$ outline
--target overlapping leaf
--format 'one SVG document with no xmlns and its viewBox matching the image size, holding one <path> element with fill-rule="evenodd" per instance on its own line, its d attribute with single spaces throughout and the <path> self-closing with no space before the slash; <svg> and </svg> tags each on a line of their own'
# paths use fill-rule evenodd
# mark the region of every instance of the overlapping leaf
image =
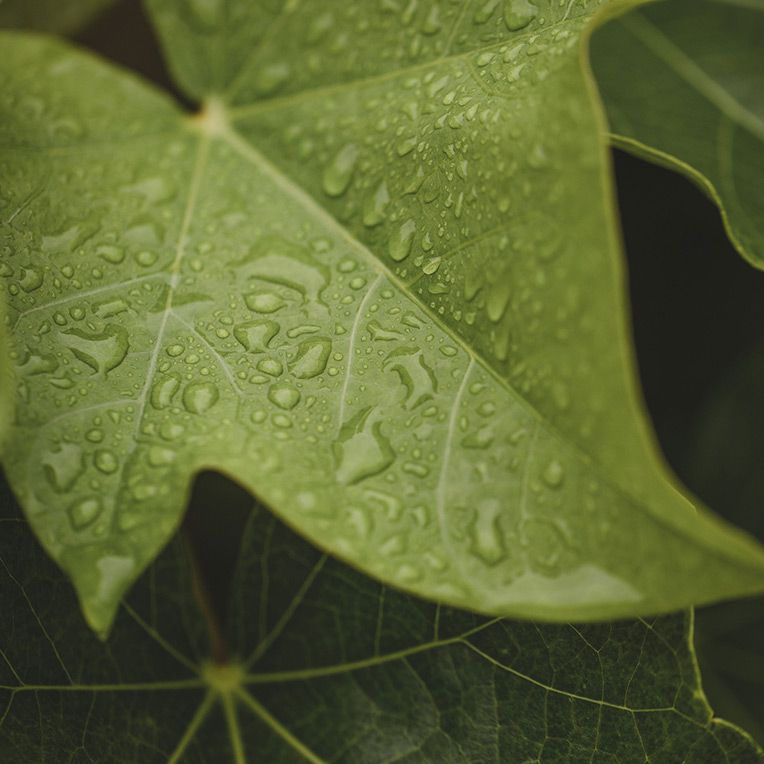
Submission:
<svg viewBox="0 0 764 764">
<path fill-rule="evenodd" d="M 596 76 L 606 106 L 615 144 L 681 171 L 700 184 L 720 205 L 730 236 L 745 257 L 758 268 L 764 267 L 764 126 L 764 5 L 760 0 L 672 0 L 634 11 L 604 26 L 593 38 L 592 55 Z"/>
<path fill-rule="evenodd" d="M 72 32 L 87 23 L 97 14 L 113 3 L 114 0 L 3 0 L 0 4 L 0 27 L 13 27 L 32 28 L 55 33 Z"/>
<path fill-rule="evenodd" d="M 3 618 L 0 627 L 0 749 L 7 764 L 86 760 L 132 762 L 384 762 L 603 762 L 682 761 L 700 764 L 720 760 L 744 764 L 762 761 L 761 753 L 744 733 L 712 717 L 701 691 L 688 643 L 691 624 L 679 616 L 608 625 L 546 626 L 485 619 L 418 600 L 386 588 L 315 550 L 262 509 L 254 509 L 244 534 L 230 610 L 228 635 L 233 663 L 212 668 L 207 661 L 204 626 L 193 600 L 186 555 L 175 541 L 146 573 L 121 610 L 108 644 L 99 643 L 79 618 L 66 581 L 45 556 L 10 501 L 3 501 L 0 590 Z"/>
<path fill-rule="evenodd" d="M 151 4 L 179 83 L 207 104 L 202 118 L 186 119 L 164 98 L 130 77 L 57 42 L 5 35 L 0 133 L 6 273 L 22 383 L 7 470 L 42 543 L 75 581 L 91 625 L 105 631 L 121 596 L 177 527 L 194 472 L 208 466 L 232 475 L 310 539 L 381 579 L 422 595 L 487 612 L 570 620 L 664 611 L 763 588 L 762 550 L 689 505 L 670 483 L 645 432 L 626 336 L 620 269 L 600 129 L 589 82 L 581 68 L 581 35 L 600 3 L 428 3 L 413 7 L 286 3 L 271 13 L 245 2 Z"/>
</svg>

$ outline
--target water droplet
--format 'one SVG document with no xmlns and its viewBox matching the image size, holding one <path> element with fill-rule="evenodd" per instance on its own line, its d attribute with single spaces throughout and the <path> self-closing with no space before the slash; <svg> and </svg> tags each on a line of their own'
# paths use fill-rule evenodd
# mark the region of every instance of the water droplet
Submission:
<svg viewBox="0 0 764 764">
<path fill-rule="evenodd" d="M 245 257 L 232 263 L 232 265 L 245 269 L 245 274 L 252 278 L 256 278 L 293 289 L 302 295 L 305 300 L 317 301 L 321 292 L 328 283 L 328 269 L 316 262 L 308 249 L 288 241 L 280 236 L 270 235 L 259 240 Z"/>
<path fill-rule="evenodd" d="M 542 478 L 545 484 L 552 488 L 558 488 L 563 483 L 564 477 L 564 468 L 560 462 L 556 460 L 551 460 L 542 473 Z"/>
<path fill-rule="evenodd" d="M 102 505 L 100 500 L 95 497 L 88 497 L 76 501 L 67 510 L 71 524 L 77 531 L 91 524 L 100 514 L 102 510 Z"/>
<path fill-rule="evenodd" d="M 492 283 L 489 289 L 486 301 L 486 311 L 490 320 L 494 322 L 498 322 L 504 314 L 507 308 L 511 292 L 511 281 L 502 275 Z"/>
<path fill-rule="evenodd" d="M 62 343 L 73 353 L 76 358 L 89 366 L 96 373 L 106 374 L 120 365 L 126 356 L 129 348 L 129 344 L 127 331 L 120 326 L 112 325 L 107 325 L 102 332 L 89 334 L 78 329 L 72 329 L 61 333 Z"/>
<path fill-rule="evenodd" d="M 94 455 L 94 466 L 100 471 L 105 474 L 112 474 L 118 469 L 119 463 L 117 457 L 111 450 L 105 449 L 98 449 Z"/>
<path fill-rule="evenodd" d="M 478 502 L 476 516 L 471 531 L 471 551 L 488 565 L 494 565 L 502 559 L 505 553 L 504 548 L 504 543 L 499 527 L 498 520 L 501 514 L 501 505 L 498 499 L 485 499 Z"/>
<path fill-rule="evenodd" d="M 373 414 L 373 406 L 359 412 L 342 426 L 339 439 L 334 445 L 334 452 L 337 465 L 336 477 L 341 484 L 350 485 L 380 473 L 393 463 L 395 455 L 389 441 L 382 432 L 382 423 Z"/>
<path fill-rule="evenodd" d="M 159 379 L 153 386 L 150 395 L 150 402 L 153 407 L 160 410 L 169 406 L 180 387 L 181 383 L 180 375 L 173 373 Z"/>
<path fill-rule="evenodd" d="M 278 359 L 272 358 L 264 358 L 258 362 L 257 369 L 270 376 L 276 377 L 283 373 L 283 364 Z"/>
<path fill-rule="evenodd" d="M 273 384 L 268 391 L 268 397 L 270 401 L 282 409 L 286 410 L 290 410 L 294 408 L 300 400 L 301 396 L 300 392 L 292 385 L 285 382 Z"/>
<path fill-rule="evenodd" d="M 399 262 L 405 259 L 410 253 L 416 229 L 416 222 L 412 219 L 408 219 L 392 234 L 388 242 L 388 251 L 390 256 L 394 261 Z"/>
<path fill-rule="evenodd" d="M 323 189 L 329 195 L 334 197 L 342 195 L 348 187 L 357 161 L 358 151 L 355 143 L 349 143 L 340 149 L 326 168 L 323 175 Z"/>
<path fill-rule="evenodd" d="M 397 331 L 384 327 L 377 320 L 373 320 L 368 323 L 367 328 L 372 339 L 376 341 L 389 341 L 400 340 L 403 335 Z"/>
<path fill-rule="evenodd" d="M 64 442 L 51 450 L 42 461 L 43 471 L 50 485 L 58 492 L 65 492 L 71 489 L 85 469 L 85 463 L 81 448 L 75 444 Z"/>
<path fill-rule="evenodd" d="M 268 292 L 256 292 L 245 295 L 245 303 L 250 310 L 261 313 L 270 314 L 279 310 L 287 304 L 281 297 L 276 294 Z"/>
<path fill-rule="evenodd" d="M 189 412 L 197 414 L 203 414 L 213 407 L 219 398 L 219 392 L 217 387 L 211 382 L 198 382 L 189 384 L 185 389 L 183 393 L 183 403 L 185 407 Z"/>
<path fill-rule="evenodd" d="M 296 357 L 290 365 L 290 372 L 299 379 L 309 379 L 319 375 L 325 370 L 331 350 L 331 340 L 321 337 L 315 337 L 301 342 L 298 346 Z"/>
<path fill-rule="evenodd" d="M 248 351 L 254 353 L 260 353 L 265 352 L 273 338 L 277 335 L 281 328 L 279 324 L 274 321 L 266 319 L 259 319 L 238 324 L 234 329 L 234 336 L 239 343 Z"/>
<path fill-rule="evenodd" d="M 385 180 L 383 179 L 376 188 L 366 199 L 364 203 L 362 221 L 368 227 L 373 227 L 383 222 L 386 208 L 390 200 L 388 188 Z"/>
<path fill-rule="evenodd" d="M 97 247 L 96 254 L 107 262 L 113 264 L 118 264 L 124 261 L 125 254 L 124 250 L 120 247 L 113 245 L 104 244 Z"/>
<path fill-rule="evenodd" d="M 526 27 L 534 19 L 538 11 L 537 6 L 528 0 L 505 0 L 504 7 L 504 18 L 507 28 L 511 31 L 517 31 Z"/>
<path fill-rule="evenodd" d="M 144 267 L 149 267 L 156 263 L 158 256 L 156 253 L 148 250 L 143 250 L 136 255 L 136 260 L 138 264 Z"/>
<path fill-rule="evenodd" d="M 407 410 L 411 410 L 431 399 L 437 391 L 437 381 L 433 371 L 426 362 L 422 351 L 415 348 L 399 348 L 388 355 L 383 364 L 384 369 L 390 369 L 398 374 L 400 380 L 406 390 L 404 406 Z"/>
<path fill-rule="evenodd" d="M 21 278 L 19 281 L 19 286 L 27 293 L 31 292 L 39 288 L 43 282 L 43 272 L 31 266 L 27 265 L 22 267 L 21 272 Z"/>
<path fill-rule="evenodd" d="M 259 68 L 255 76 L 254 84 L 256 90 L 259 95 L 269 95 L 273 93 L 290 78 L 290 67 L 288 63 L 284 62 L 271 62 Z"/>
</svg>

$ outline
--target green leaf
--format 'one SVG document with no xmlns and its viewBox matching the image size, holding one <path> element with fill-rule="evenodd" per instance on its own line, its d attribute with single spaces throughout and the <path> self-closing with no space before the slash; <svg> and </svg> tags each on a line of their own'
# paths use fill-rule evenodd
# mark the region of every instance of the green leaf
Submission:
<svg viewBox="0 0 764 764">
<path fill-rule="evenodd" d="M 764 35 L 764 4 L 759 0 L 672 0 L 632 12 L 604 26 L 594 35 L 591 52 L 594 70 L 607 111 L 615 145 L 685 173 L 706 191 L 720 207 L 729 234 L 742 255 L 758 268 L 764 268 L 764 118 L 764 57 L 760 43 Z"/>
<path fill-rule="evenodd" d="M 229 612 L 227 635 L 233 660 L 224 665 L 210 663 L 205 642 L 205 625 L 195 604 L 187 555 L 179 541 L 174 541 L 141 580 L 121 609 L 109 644 L 99 643 L 79 618 L 67 584 L 39 548 L 9 500 L 3 506 L 0 599 L 2 612 L 14 615 L 1 621 L 0 747 L 8 764 L 85 760 L 139 762 L 384 762 L 654 761 L 703 763 L 721 760 L 742 764 L 762 761 L 762 753 L 743 732 L 712 716 L 700 687 L 691 647 L 692 620 L 681 616 L 599 625 L 539 625 L 484 618 L 424 602 L 384 587 L 309 546 L 265 510 L 253 509 L 244 532 Z"/>
<path fill-rule="evenodd" d="M 13 421 L 15 392 L 14 388 L 15 382 L 13 371 L 12 354 L 10 340 L 8 336 L 4 299 L 0 297 L 0 455 L 2 454 Z"/>
<path fill-rule="evenodd" d="M 94 17 L 114 2 L 114 0 L 0 0 L 0 27 L 11 27 L 30 28 L 48 32 L 63 33 L 73 32 L 82 27 Z"/>
<path fill-rule="evenodd" d="M 4 36 L 1 163 L 15 221 L 8 227 L 11 301 L 25 382 L 6 470 L 43 545 L 75 581 L 89 623 L 105 632 L 121 596 L 177 528 L 195 472 L 210 467 L 233 477 L 313 542 L 388 583 L 427 597 L 486 612 L 549 619 L 599 619 L 665 611 L 764 588 L 762 549 L 692 506 L 676 491 L 655 453 L 635 391 L 606 161 L 589 81 L 580 66 L 581 37 L 598 3 L 535 5 L 423 6 L 412 14 L 385 7 L 359 17 L 356 5 L 337 2 L 318 13 L 287 4 L 270 25 L 247 4 L 172 3 L 156 4 L 155 13 L 176 74 L 191 94 L 207 94 L 204 114 L 188 120 L 155 90 L 63 44 L 29 37 Z M 244 42 L 220 43 L 233 24 Z"/>
</svg>

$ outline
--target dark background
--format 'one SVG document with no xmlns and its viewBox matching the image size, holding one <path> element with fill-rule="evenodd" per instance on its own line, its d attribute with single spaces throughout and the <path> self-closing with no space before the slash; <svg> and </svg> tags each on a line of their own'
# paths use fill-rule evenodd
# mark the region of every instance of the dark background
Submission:
<svg viewBox="0 0 764 764">
<path fill-rule="evenodd" d="M 615 150 L 613 160 L 628 265 L 634 341 L 645 399 L 664 454 L 682 480 L 717 511 L 764 539 L 764 454 L 760 434 L 764 434 L 764 275 L 745 263 L 727 240 L 717 208 L 685 178 Z M 697 641 L 704 685 L 716 713 L 739 723 L 764 743 L 764 600 L 751 600 L 702 609 L 697 614 Z M 124 0 L 94 21 L 76 40 L 148 78 L 185 101 L 168 78 L 157 42 L 137 1 Z M 219 505 L 224 494 L 235 515 L 244 517 L 252 499 L 219 476 L 206 475 L 196 482 L 187 528 L 195 535 L 202 509 L 210 496 Z M 220 601 L 227 574 L 220 569 L 226 538 L 210 546 L 210 528 L 204 528 L 206 546 L 198 548 L 202 566 L 217 571 L 210 576 L 213 599 Z"/>
</svg>

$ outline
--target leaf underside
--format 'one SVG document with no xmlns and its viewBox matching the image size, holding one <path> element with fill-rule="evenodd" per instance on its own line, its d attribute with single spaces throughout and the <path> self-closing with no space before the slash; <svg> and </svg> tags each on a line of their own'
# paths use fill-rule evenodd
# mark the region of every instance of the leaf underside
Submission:
<svg viewBox="0 0 764 764">
<path fill-rule="evenodd" d="M 90 625 L 104 633 L 123 594 L 174 533 L 194 474 L 205 467 L 233 477 L 313 542 L 382 580 L 417 594 L 484 612 L 557 620 L 589 620 L 653 613 L 763 589 L 764 569 L 760 547 L 703 513 L 697 514 L 672 486 L 646 433 L 626 337 L 620 267 L 600 125 L 580 59 L 581 34 L 600 3 L 425 3 L 411 13 L 338 2 L 311 9 L 288 3 L 276 11 L 233 0 L 222 4 L 149 2 L 178 82 L 208 106 L 202 116 L 188 120 L 169 100 L 131 77 L 57 41 L 3 34 L 0 160 L 4 260 L 19 378 L 17 416 L 4 466 L 39 539 L 74 581 Z"/>
<path fill-rule="evenodd" d="M 764 3 L 758 0 L 740 3 L 723 0 L 674 0 L 631 12 L 604 26 L 592 39 L 592 62 L 616 145 L 685 173 L 702 187 L 719 204 L 729 235 L 744 257 L 755 267 L 764 268 L 764 65 Z"/>
<path fill-rule="evenodd" d="M 6 763 L 77 761 L 204 762 L 419 762 L 667 762 L 752 764 L 762 760 L 761 752 L 740 730 L 713 718 L 701 692 L 689 644 L 691 624 L 683 615 L 601 625 L 540 625 L 485 618 L 428 603 L 387 588 L 317 551 L 263 509 L 254 509 L 245 528 L 234 582 L 227 635 L 237 662 L 211 670 L 207 659 L 205 627 L 194 601 L 186 553 L 179 540 L 173 541 L 141 579 L 121 608 L 109 643 L 99 642 L 79 618 L 69 585 L 40 548 L 8 495 L 0 502 L 3 548 L 0 564 L 0 606 L 8 616 L 0 621 L 0 748 Z"/>
</svg>

